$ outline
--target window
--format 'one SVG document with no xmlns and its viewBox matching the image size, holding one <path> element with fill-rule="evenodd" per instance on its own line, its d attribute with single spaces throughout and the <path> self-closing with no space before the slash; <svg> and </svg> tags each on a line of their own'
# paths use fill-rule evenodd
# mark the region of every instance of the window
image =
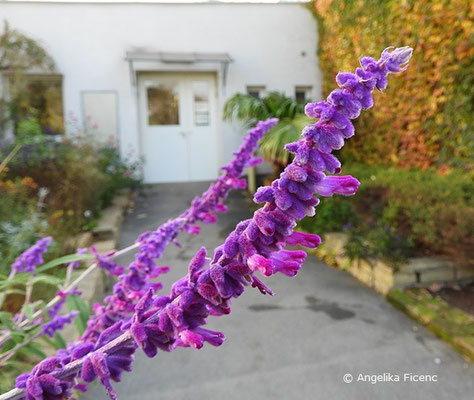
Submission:
<svg viewBox="0 0 474 400">
<path fill-rule="evenodd" d="M 63 106 L 62 87 L 62 75 L 26 75 L 25 90 L 19 102 L 19 107 L 15 119 L 18 121 L 34 118 L 37 120 L 43 132 L 47 134 L 59 134 L 64 132 Z"/>
<path fill-rule="evenodd" d="M 302 103 L 306 103 L 310 101 L 312 88 L 311 86 L 296 86 L 295 89 L 295 98 L 297 102 Z"/>
<path fill-rule="evenodd" d="M 247 94 L 257 99 L 260 99 L 264 97 L 265 87 L 266 86 L 247 86 Z"/>
<path fill-rule="evenodd" d="M 192 84 L 193 95 L 194 113 L 194 124 L 197 126 L 208 126 L 210 123 L 209 91 L 209 83 L 205 81 L 194 81 Z"/>
<path fill-rule="evenodd" d="M 155 125 L 179 125 L 179 97 L 177 84 L 161 84 L 152 87 L 148 87 L 146 92 L 147 96 L 148 123 L 150 126 Z"/>
</svg>

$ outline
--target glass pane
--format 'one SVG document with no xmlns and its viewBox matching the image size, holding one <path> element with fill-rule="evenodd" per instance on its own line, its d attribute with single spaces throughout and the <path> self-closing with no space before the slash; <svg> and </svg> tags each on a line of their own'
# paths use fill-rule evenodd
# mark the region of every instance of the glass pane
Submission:
<svg viewBox="0 0 474 400">
<path fill-rule="evenodd" d="M 247 86 L 247 94 L 250 96 L 255 98 L 256 99 L 260 99 L 263 97 L 265 90 L 265 86 Z"/>
<path fill-rule="evenodd" d="M 29 75 L 24 78 L 26 83 L 24 95 L 13 116 L 16 121 L 20 121 L 30 119 L 33 115 L 37 120 L 43 132 L 47 134 L 59 134 L 64 132 L 63 108 L 62 87 L 62 76 L 58 75 Z"/>
<path fill-rule="evenodd" d="M 148 119 L 148 125 L 179 125 L 179 97 L 176 85 L 174 84 L 160 84 L 157 86 L 147 88 Z"/>
<path fill-rule="evenodd" d="M 306 99 L 306 91 L 304 90 L 296 90 L 295 94 L 295 98 L 298 103 L 305 103 Z"/>
<path fill-rule="evenodd" d="M 295 89 L 295 98 L 297 102 L 301 103 L 305 103 L 309 101 L 309 98 L 312 88 L 311 86 L 296 86 Z"/>
<path fill-rule="evenodd" d="M 208 126 L 210 123 L 210 117 L 209 94 L 209 83 L 205 81 L 193 81 L 193 90 L 194 112 L 194 124 L 197 126 Z"/>
</svg>

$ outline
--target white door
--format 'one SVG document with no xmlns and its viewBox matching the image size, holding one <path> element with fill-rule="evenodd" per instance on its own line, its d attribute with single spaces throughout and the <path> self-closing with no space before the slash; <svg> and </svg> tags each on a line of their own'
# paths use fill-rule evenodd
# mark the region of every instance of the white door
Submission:
<svg viewBox="0 0 474 400">
<path fill-rule="evenodd" d="M 147 183 L 212 180 L 218 176 L 217 153 L 218 149 L 217 142 L 216 121 L 217 101 L 215 77 L 212 73 L 155 73 L 139 75 L 139 99 L 142 154 L 145 158 L 144 169 L 144 178 Z"/>
</svg>

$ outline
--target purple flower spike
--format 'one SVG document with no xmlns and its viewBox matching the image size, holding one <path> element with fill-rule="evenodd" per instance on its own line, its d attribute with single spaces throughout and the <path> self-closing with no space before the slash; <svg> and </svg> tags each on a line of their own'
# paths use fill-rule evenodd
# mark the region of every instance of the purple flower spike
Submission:
<svg viewBox="0 0 474 400">
<path fill-rule="evenodd" d="M 12 265 L 12 269 L 20 273 L 29 272 L 33 272 L 36 268 L 36 266 L 43 263 L 44 261 L 42 256 L 47 250 L 52 241 L 52 237 L 45 237 L 45 238 L 38 240 L 35 244 L 20 255 L 15 261 Z"/>
<path fill-rule="evenodd" d="M 94 342 L 102 331 L 133 312 L 137 301 L 142 298 L 150 287 L 157 291 L 162 285 L 158 283 L 150 283 L 150 280 L 167 271 L 157 266 L 155 260 L 161 257 L 167 245 L 172 242 L 177 244 L 176 239 L 179 232 L 183 230 L 191 234 L 199 234 L 200 228 L 195 222 L 212 223 L 217 221 L 216 213 L 225 212 L 226 208 L 223 203 L 231 189 L 246 187 L 246 180 L 239 179 L 243 171 L 244 167 L 255 164 L 258 160 L 252 156 L 260 138 L 278 122 L 275 118 L 260 123 L 248 133 L 238 151 L 234 153 L 235 157 L 232 161 L 222 168 L 226 172 L 200 197 L 196 197 L 192 202 L 191 207 L 178 217 L 169 221 L 162 225 L 155 232 L 146 232 L 139 237 L 140 249 L 126 274 L 120 276 L 120 280 L 114 287 L 114 294 L 106 298 L 106 305 L 94 307 L 95 315 L 90 319 L 82 340 Z M 106 256 L 100 258 L 96 255 L 101 266 L 112 273 L 119 272 L 116 268 L 116 264 L 108 260 Z"/>
<path fill-rule="evenodd" d="M 72 311 L 65 315 L 55 315 L 52 320 L 42 326 L 41 329 L 42 334 L 49 335 L 47 336 L 53 337 L 56 331 L 63 329 L 66 324 L 72 323 L 73 319 L 77 317 L 80 313 L 76 310 L 72 310 Z"/>
</svg>

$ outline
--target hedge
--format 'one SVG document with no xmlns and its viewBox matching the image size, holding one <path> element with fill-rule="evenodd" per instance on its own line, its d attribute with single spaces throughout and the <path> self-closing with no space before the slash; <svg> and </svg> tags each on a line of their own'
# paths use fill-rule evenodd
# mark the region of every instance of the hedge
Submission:
<svg viewBox="0 0 474 400">
<path fill-rule="evenodd" d="M 468 0 L 316 0 L 312 10 L 319 21 L 319 57 L 324 79 L 323 90 L 326 96 L 335 84 L 333 77 L 338 70 L 352 71 L 355 66 L 352 54 L 363 54 L 375 56 L 381 47 L 392 45 L 397 46 L 409 45 L 414 48 L 414 54 L 404 79 L 394 80 L 389 89 L 393 94 L 379 94 L 375 100 L 377 106 L 359 118 L 356 126 L 357 134 L 341 155 L 345 158 L 372 164 L 389 164 L 402 167 L 453 167 L 470 168 L 474 156 L 473 111 L 474 51 L 474 8 Z"/>
</svg>

